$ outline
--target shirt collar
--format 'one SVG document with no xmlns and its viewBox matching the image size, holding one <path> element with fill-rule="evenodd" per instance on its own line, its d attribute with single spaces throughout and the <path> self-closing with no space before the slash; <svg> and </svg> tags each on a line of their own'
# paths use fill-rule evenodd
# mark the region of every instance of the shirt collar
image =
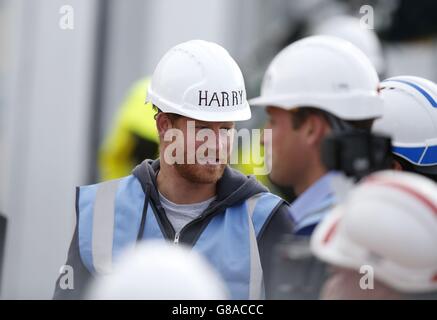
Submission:
<svg viewBox="0 0 437 320">
<path fill-rule="evenodd" d="M 319 209 L 320 203 L 328 197 L 334 195 L 334 190 L 332 184 L 333 177 L 337 176 L 339 173 L 335 171 L 329 171 L 315 182 L 296 199 L 290 206 L 290 213 L 295 222 L 299 222 L 300 221 L 316 209 Z"/>
</svg>

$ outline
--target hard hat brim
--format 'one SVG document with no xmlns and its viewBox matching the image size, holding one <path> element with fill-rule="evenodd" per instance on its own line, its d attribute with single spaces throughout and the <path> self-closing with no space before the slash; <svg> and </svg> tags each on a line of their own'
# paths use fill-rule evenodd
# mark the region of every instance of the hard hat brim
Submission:
<svg viewBox="0 0 437 320">
<path fill-rule="evenodd" d="M 290 95 L 262 96 L 248 100 L 250 105 L 256 107 L 262 107 L 273 106 L 288 110 L 305 107 L 311 107 L 320 109 L 328 112 L 344 120 L 358 120 L 375 119 L 383 116 L 383 100 L 375 93 L 353 93 L 343 94 L 340 93 L 336 94 L 294 94 Z"/>
<path fill-rule="evenodd" d="M 167 100 L 156 94 L 150 86 L 146 98 L 146 103 L 149 102 L 158 107 L 162 111 L 168 113 L 172 113 L 196 120 L 210 122 L 235 122 L 249 120 L 251 117 L 251 110 L 247 100 L 239 107 L 229 111 L 225 111 L 225 106 L 220 111 L 202 110 L 202 107 L 185 104 L 182 106 Z"/>
<path fill-rule="evenodd" d="M 249 105 L 246 101 L 243 108 L 238 110 L 225 112 L 221 111 L 220 112 L 206 111 L 202 113 L 188 113 L 182 112 L 178 110 L 177 114 L 196 120 L 210 122 L 234 122 L 245 121 L 251 119 L 251 110 Z M 165 112 L 167 111 L 161 110 Z M 172 112 L 175 113 L 177 112 Z"/>
</svg>

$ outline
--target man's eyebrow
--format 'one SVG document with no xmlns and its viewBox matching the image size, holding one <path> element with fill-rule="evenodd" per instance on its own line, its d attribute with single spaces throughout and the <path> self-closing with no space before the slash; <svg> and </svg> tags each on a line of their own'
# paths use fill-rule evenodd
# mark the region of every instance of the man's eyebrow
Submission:
<svg viewBox="0 0 437 320">
<path fill-rule="evenodd" d="M 195 123 L 195 125 L 201 125 L 205 126 L 209 124 L 209 122 L 201 121 L 200 120 L 196 120 Z"/>
</svg>

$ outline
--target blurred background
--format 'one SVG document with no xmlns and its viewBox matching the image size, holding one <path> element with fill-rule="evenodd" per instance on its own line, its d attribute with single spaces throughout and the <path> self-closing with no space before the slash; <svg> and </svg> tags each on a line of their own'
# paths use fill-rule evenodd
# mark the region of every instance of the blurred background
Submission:
<svg viewBox="0 0 437 320">
<path fill-rule="evenodd" d="M 111 143 L 111 133 L 117 125 L 121 107 L 132 92 L 132 86 L 152 72 L 160 57 L 171 47 L 181 42 L 195 38 L 214 41 L 225 47 L 239 64 L 246 79 L 248 98 L 258 93 L 263 74 L 274 55 L 286 45 L 312 32 L 317 25 L 337 15 L 350 15 L 360 19 L 369 11 L 360 11 L 363 5 L 370 5 L 373 11 L 374 30 L 381 41 L 381 47 L 375 51 L 380 61 L 378 69 L 381 77 L 409 74 L 437 80 L 437 2 L 432 0 L 337 1 L 305 0 L 31 0 L 0 0 L 0 211 L 8 220 L 7 233 L 2 232 L 5 239 L 0 298 L 50 299 L 60 267 L 65 261 L 75 222 L 75 186 L 92 183 L 106 178 L 102 168 L 108 161 L 105 151 Z M 263 112 L 255 112 L 252 121 L 243 124 L 248 127 L 260 127 L 264 120 Z M 138 158 L 148 156 L 142 148 Z"/>
</svg>

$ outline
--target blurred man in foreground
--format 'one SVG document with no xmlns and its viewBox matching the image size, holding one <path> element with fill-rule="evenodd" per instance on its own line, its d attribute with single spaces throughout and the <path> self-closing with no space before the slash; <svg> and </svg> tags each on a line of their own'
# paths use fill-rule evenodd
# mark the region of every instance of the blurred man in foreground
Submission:
<svg viewBox="0 0 437 320">
<path fill-rule="evenodd" d="M 229 298 L 226 288 L 220 277 L 202 256 L 198 253 L 185 246 L 175 246 L 161 242 L 147 241 L 124 253 L 114 270 L 112 274 L 97 278 L 87 295 L 89 299 L 130 300 L 223 300 Z"/>
<path fill-rule="evenodd" d="M 437 185 L 429 179 L 413 173 L 392 171 L 382 171 L 366 178 L 349 194 L 346 201 L 335 209 L 317 228 L 311 239 L 311 247 L 317 257 L 333 266 L 333 271 L 322 288 L 321 299 L 414 299 L 437 298 Z"/>
</svg>

